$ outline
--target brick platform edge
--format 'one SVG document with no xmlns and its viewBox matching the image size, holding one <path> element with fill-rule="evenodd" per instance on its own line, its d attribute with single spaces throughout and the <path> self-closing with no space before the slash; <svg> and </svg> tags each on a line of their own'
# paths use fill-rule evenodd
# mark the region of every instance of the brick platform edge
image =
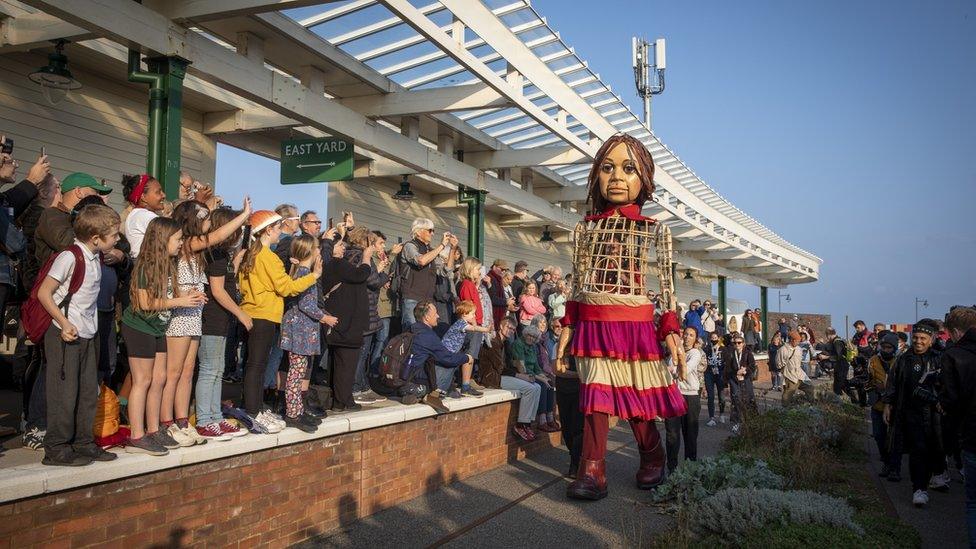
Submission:
<svg viewBox="0 0 976 549">
<path fill-rule="evenodd" d="M 559 444 L 559 435 L 542 433 L 533 443 L 519 443 L 510 432 L 516 418 L 518 401 L 513 401 L 311 441 L 0 504 L 0 547 L 80 547 L 94 545 L 129 549 L 154 545 L 180 546 L 192 544 L 226 547 L 285 546 L 334 529 L 440 487 Z"/>
</svg>

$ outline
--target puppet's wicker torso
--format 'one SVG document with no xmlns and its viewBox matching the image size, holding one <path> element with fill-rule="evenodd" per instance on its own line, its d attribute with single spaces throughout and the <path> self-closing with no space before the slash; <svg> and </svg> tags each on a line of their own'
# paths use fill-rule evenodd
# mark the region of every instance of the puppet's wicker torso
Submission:
<svg viewBox="0 0 976 549">
<path fill-rule="evenodd" d="M 638 418 L 648 420 L 658 417 L 673 417 L 685 413 L 686 406 L 674 380 L 662 359 L 662 351 L 654 316 L 654 306 L 648 295 L 651 272 L 652 248 L 670 253 L 670 236 L 663 242 L 660 226 L 648 219 L 632 219 L 618 215 L 582 221 L 575 230 L 573 299 L 567 304 L 567 319 L 574 331 L 569 353 L 575 356 L 581 381 L 580 407 L 583 413 L 605 413 L 627 419 Z M 671 301 L 670 277 L 660 281 L 665 304 Z M 676 318 L 672 313 L 661 316 L 672 331 Z"/>
</svg>

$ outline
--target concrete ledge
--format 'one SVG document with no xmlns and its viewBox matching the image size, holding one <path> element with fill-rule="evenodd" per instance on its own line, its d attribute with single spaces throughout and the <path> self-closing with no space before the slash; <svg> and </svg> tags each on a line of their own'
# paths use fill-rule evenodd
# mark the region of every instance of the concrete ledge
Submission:
<svg viewBox="0 0 976 549">
<path fill-rule="evenodd" d="M 137 454 L 128 454 L 119 449 L 112 450 L 120 456 L 112 462 L 97 462 L 81 468 L 44 466 L 40 462 L 44 453 L 27 449 L 10 450 L 0 457 L 0 503 L 87 486 L 250 453 L 285 446 L 432 417 L 437 413 L 424 403 L 407 406 L 394 401 L 385 401 L 358 412 L 330 414 L 313 434 L 289 428 L 272 435 L 250 435 L 222 442 L 210 440 L 207 444 L 173 450 L 166 456 L 159 457 Z M 484 398 L 445 399 L 444 403 L 453 413 L 518 399 L 517 392 L 498 389 L 486 390 Z"/>
</svg>

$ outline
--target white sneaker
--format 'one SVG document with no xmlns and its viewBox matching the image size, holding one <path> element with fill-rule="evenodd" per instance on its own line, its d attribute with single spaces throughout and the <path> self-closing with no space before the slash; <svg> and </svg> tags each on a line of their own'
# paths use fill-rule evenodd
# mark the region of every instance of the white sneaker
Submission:
<svg viewBox="0 0 976 549">
<path fill-rule="evenodd" d="M 914 506 L 919 507 L 923 507 L 928 504 L 929 498 L 927 492 L 923 490 L 916 490 L 913 495 L 912 502 Z"/>
<path fill-rule="evenodd" d="M 270 434 L 274 434 L 280 432 L 283 428 L 268 412 L 262 411 L 254 418 L 254 422 L 259 424 L 262 427 Z"/>
<path fill-rule="evenodd" d="M 711 417 L 706 424 L 707 426 L 711 427 L 715 427 L 717 424 L 714 417 Z"/>
<path fill-rule="evenodd" d="M 720 423 L 725 424 L 727 423 L 727 416 L 723 414 L 719 417 Z"/>
<path fill-rule="evenodd" d="M 196 428 L 188 424 L 186 428 L 182 429 L 194 442 L 195 444 L 199 445 L 207 443 L 207 439 L 199 434 L 196 429 Z"/>
<path fill-rule="evenodd" d="M 949 488 L 950 478 L 947 470 L 941 474 L 933 476 L 930 481 L 929 488 L 937 490 L 946 490 Z"/>
<path fill-rule="evenodd" d="M 266 414 L 276 423 L 283 429 L 284 429 L 286 425 L 283 417 L 271 411 L 266 411 Z"/>
<path fill-rule="evenodd" d="M 183 429 L 179 428 L 178 424 L 174 423 L 167 428 L 167 434 L 181 447 L 187 447 L 195 445 L 196 443 L 195 439 Z"/>
</svg>

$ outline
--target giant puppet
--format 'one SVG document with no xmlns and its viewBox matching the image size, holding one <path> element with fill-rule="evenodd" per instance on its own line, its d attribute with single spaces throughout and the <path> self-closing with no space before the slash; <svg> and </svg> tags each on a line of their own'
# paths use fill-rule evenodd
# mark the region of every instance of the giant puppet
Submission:
<svg viewBox="0 0 976 549">
<path fill-rule="evenodd" d="M 631 136 L 618 134 L 608 139 L 599 150 L 587 182 L 592 211 L 575 229 L 574 292 L 566 307 L 565 326 L 557 346 L 557 371 L 566 371 L 566 356 L 574 355 L 581 383 L 580 406 L 585 417 L 582 456 L 577 478 L 566 490 L 569 497 L 594 500 L 606 497 L 605 458 L 610 415 L 629 421 L 639 447 L 640 465 L 635 479 L 639 488 L 650 489 L 664 480 L 665 451 L 654 420 L 683 415 L 687 409 L 674 377 L 684 378 L 684 354 L 680 339 L 680 323 L 675 310 L 671 262 L 671 234 L 667 227 L 641 215 L 641 207 L 652 197 L 654 164 L 646 148 Z M 649 296 L 652 262 L 656 262 L 661 293 L 660 305 L 665 309 L 656 322 L 654 304 Z M 671 370 L 663 360 L 662 345 L 666 345 L 675 361 Z"/>
</svg>

